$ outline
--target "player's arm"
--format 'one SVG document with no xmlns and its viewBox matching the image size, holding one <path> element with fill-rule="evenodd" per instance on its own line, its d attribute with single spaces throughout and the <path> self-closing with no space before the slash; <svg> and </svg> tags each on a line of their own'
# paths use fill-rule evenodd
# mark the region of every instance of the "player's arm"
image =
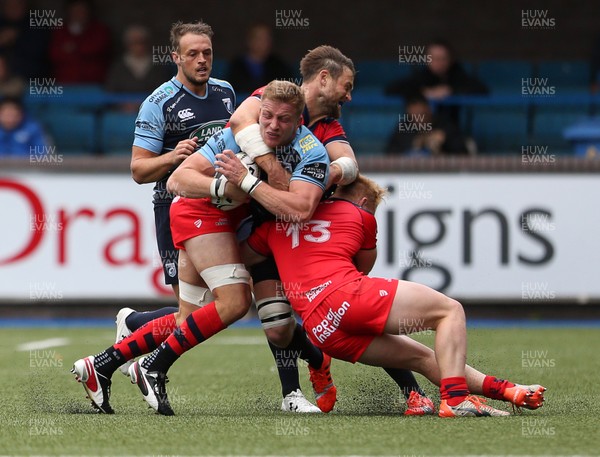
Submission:
<svg viewBox="0 0 600 457">
<path fill-rule="evenodd" d="M 250 96 L 244 100 L 231 116 L 229 121 L 229 125 L 234 134 L 238 134 L 242 129 L 258 122 L 261 103 L 260 98 L 254 96 Z"/>
<path fill-rule="evenodd" d="M 329 178 L 327 188 L 334 184 L 344 185 L 353 182 L 358 174 L 358 166 L 354 152 L 350 144 L 344 141 L 333 141 L 335 142 L 330 142 L 325 145 L 328 155 L 331 161 L 329 172 Z"/>
<path fill-rule="evenodd" d="M 167 190 L 173 194 L 188 198 L 200 198 L 211 197 L 211 186 L 214 186 L 215 176 L 214 166 L 206 157 L 199 153 L 194 153 L 185 159 L 181 165 L 173 172 L 167 183 Z M 237 187 L 223 181 L 221 184 L 225 186 L 223 195 L 237 201 L 243 201 L 247 198 L 247 194 Z"/>
<path fill-rule="evenodd" d="M 314 184 L 298 180 L 290 181 L 289 191 L 282 191 L 274 188 L 265 183 L 257 187 L 251 196 L 267 209 L 272 214 L 279 217 L 290 216 L 291 220 L 300 223 L 309 221 L 313 214 L 323 194 L 322 189 Z"/>
<path fill-rule="evenodd" d="M 162 155 L 166 125 L 162 110 L 156 103 L 152 103 L 147 100 L 141 106 L 135 124 L 134 139 L 130 167 L 133 179 L 139 184 L 155 182 L 163 178 L 197 148 L 196 139 L 186 139 L 178 143 L 174 150 Z"/>
<path fill-rule="evenodd" d="M 248 171 L 237 157 L 230 151 L 224 151 L 216 156 L 215 167 L 233 183 L 249 194 L 270 212 L 277 217 L 290 216 L 294 221 L 299 223 L 308 221 L 312 216 L 323 194 L 323 189 L 316 184 L 298 179 L 290 182 L 289 191 L 280 191 L 250 175 Z"/>
<path fill-rule="evenodd" d="M 269 182 L 271 186 L 281 190 L 287 190 L 289 185 L 290 176 L 289 172 L 282 167 L 272 150 L 262 140 L 258 126 L 258 122 L 261 103 L 260 99 L 254 96 L 250 96 L 237 108 L 229 120 L 229 124 L 235 136 L 236 142 L 244 152 L 250 156 L 259 167 L 269 175 Z"/>
<path fill-rule="evenodd" d="M 174 150 L 161 155 L 136 145 L 132 146 L 132 157 L 130 166 L 133 179 L 139 184 L 155 182 L 163 178 L 171 170 L 175 168 L 185 160 L 197 148 L 196 138 L 183 140 L 179 142 Z"/>
<path fill-rule="evenodd" d="M 359 271 L 366 275 L 371 271 L 375 263 L 377 256 L 377 222 L 373 214 L 367 211 L 360 210 L 362 221 L 363 240 L 360 248 L 353 257 L 353 262 Z"/>
<path fill-rule="evenodd" d="M 357 252 L 354 256 L 353 261 L 358 271 L 366 275 L 371 271 L 375 263 L 377 256 L 377 252 L 376 248 L 372 249 L 362 249 Z"/>
<path fill-rule="evenodd" d="M 334 184 L 344 185 L 352 183 L 356 178 L 358 174 L 358 164 L 353 150 L 348 141 L 345 131 L 339 122 L 335 120 L 334 121 L 326 122 L 316 126 L 317 131 L 316 135 L 325 146 L 331 162 L 327 187 L 329 187 Z"/>
</svg>

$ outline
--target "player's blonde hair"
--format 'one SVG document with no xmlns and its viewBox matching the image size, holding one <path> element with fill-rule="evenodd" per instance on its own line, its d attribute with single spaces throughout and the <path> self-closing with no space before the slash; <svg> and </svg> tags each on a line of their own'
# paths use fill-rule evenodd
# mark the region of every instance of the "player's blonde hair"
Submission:
<svg viewBox="0 0 600 457">
<path fill-rule="evenodd" d="M 367 205 L 374 211 L 378 206 L 387 194 L 387 189 L 380 186 L 374 181 L 361 174 L 359 174 L 354 182 L 344 186 L 339 186 L 335 192 L 334 197 L 339 197 L 356 202 L 365 196 L 367 199 Z"/>
<path fill-rule="evenodd" d="M 303 90 L 297 85 L 289 81 L 277 80 L 272 80 L 265 88 L 261 97 L 262 100 L 270 100 L 285 103 L 292 105 L 295 109 L 297 116 L 300 117 L 305 107 L 305 99 Z"/>
<path fill-rule="evenodd" d="M 326 69 L 334 80 L 340 77 L 347 66 L 355 76 L 356 71 L 352 60 L 344 55 L 339 49 L 326 45 L 322 45 L 311 50 L 301 59 L 300 66 L 300 71 L 304 81 L 308 82 L 315 78 L 322 69 Z"/>
<path fill-rule="evenodd" d="M 205 35 L 212 40 L 213 34 L 214 34 L 211 26 L 200 20 L 200 21 L 190 23 L 186 23 L 179 21 L 173 24 L 170 31 L 170 38 L 172 50 L 179 52 L 180 50 L 180 41 L 183 36 L 189 33 L 200 35 Z"/>
</svg>

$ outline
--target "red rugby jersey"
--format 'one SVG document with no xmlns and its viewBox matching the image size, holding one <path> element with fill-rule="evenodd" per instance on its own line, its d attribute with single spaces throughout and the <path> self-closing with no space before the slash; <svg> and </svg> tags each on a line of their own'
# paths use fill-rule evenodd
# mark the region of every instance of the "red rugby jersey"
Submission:
<svg viewBox="0 0 600 457">
<path fill-rule="evenodd" d="M 353 263 L 353 258 L 360 249 L 374 249 L 376 245 L 377 224 L 374 215 L 345 200 L 330 199 L 320 203 L 310 221 L 302 224 L 278 221 L 269 221 L 258 227 L 248 240 L 249 246 L 254 250 L 264 256 L 274 255 L 286 294 L 295 311 L 305 320 L 321 301 L 340 286 L 350 282 L 362 276 Z"/>
</svg>

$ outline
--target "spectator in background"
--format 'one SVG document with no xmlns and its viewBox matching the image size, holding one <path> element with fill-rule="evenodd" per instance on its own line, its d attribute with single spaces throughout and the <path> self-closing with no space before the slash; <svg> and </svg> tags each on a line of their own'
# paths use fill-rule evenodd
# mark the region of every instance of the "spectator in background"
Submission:
<svg viewBox="0 0 600 457">
<path fill-rule="evenodd" d="M 24 93 L 25 87 L 25 83 L 23 79 L 13 74 L 5 56 L 0 54 L 0 98 L 10 97 L 15 98 L 20 98 Z"/>
<path fill-rule="evenodd" d="M 50 46 L 50 58 L 53 69 L 53 73 L 58 83 L 69 84 L 104 84 L 110 60 L 110 36 L 108 27 L 97 20 L 89 0 L 68 0 L 64 26 L 52 31 Z"/>
<path fill-rule="evenodd" d="M 407 78 L 390 83 L 385 89 L 385 93 L 389 95 L 399 95 L 407 99 L 420 95 L 431 101 L 439 101 L 451 95 L 480 94 L 488 94 L 488 88 L 476 78 L 466 73 L 462 66 L 456 59 L 454 52 L 448 42 L 439 39 L 431 42 L 427 45 L 425 52 L 429 60 L 426 66 Z M 441 105 L 436 110 L 437 115 L 446 117 L 451 121 L 458 125 L 459 117 L 458 107 Z"/>
<path fill-rule="evenodd" d="M 26 80 L 33 78 L 49 76 L 47 69 L 49 64 L 47 58 L 49 35 L 49 27 L 42 25 L 38 26 L 30 24 L 29 1 L 25 0 L 2 0 L 0 12 L 0 53 L 6 56 L 8 63 L 14 74 Z"/>
<path fill-rule="evenodd" d="M 249 94 L 257 88 L 264 86 L 274 79 L 293 81 L 294 75 L 292 68 L 279 57 L 272 52 L 273 41 L 272 30 L 267 24 L 258 23 L 250 26 L 246 34 L 246 44 L 247 48 L 245 53 L 234 58 L 230 63 L 226 79 L 230 82 L 237 92 Z"/>
<path fill-rule="evenodd" d="M 49 142 L 40 124 L 36 121 L 26 115 L 22 102 L 16 98 L 5 98 L 0 101 L 0 157 L 31 157 L 32 154 L 38 155 L 48 153 Z"/>
<path fill-rule="evenodd" d="M 110 92 L 127 93 L 142 93 L 147 95 L 172 76 L 167 66 L 154 64 L 151 49 L 148 29 L 140 25 L 132 25 L 126 28 L 123 38 L 124 52 L 118 60 L 114 61 L 110 69 L 106 83 L 106 90 Z M 141 101 L 137 103 L 128 103 L 121 105 L 122 110 L 129 112 L 137 112 Z"/>
<path fill-rule="evenodd" d="M 404 116 L 400 119 L 399 126 L 390 137 L 385 152 L 389 154 L 399 154 L 413 156 L 426 156 L 449 155 L 476 153 L 476 147 L 474 141 L 462 134 L 456 125 L 444 118 L 433 114 L 430 105 L 424 97 L 420 95 L 408 100 Z"/>
</svg>

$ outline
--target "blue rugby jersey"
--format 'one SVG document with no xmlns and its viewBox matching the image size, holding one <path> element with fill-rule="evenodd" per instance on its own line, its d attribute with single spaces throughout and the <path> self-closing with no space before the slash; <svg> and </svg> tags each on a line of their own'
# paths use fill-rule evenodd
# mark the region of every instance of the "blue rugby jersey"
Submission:
<svg viewBox="0 0 600 457">
<path fill-rule="evenodd" d="M 206 95 L 200 97 L 191 92 L 174 77 L 160 86 L 141 104 L 135 125 L 134 145 L 146 149 L 159 155 L 172 151 L 179 141 L 197 136 L 199 140 L 198 144 L 201 148 L 211 136 L 224 128 L 236 106 L 235 92 L 228 82 L 214 78 L 208 78 Z M 166 183 L 173 169 L 162 178 L 155 183 L 153 200 L 155 205 L 170 205 L 173 195 L 166 191 Z"/>
<path fill-rule="evenodd" d="M 324 191 L 328 178 L 330 160 L 325 148 L 322 144 L 306 126 L 300 126 L 290 145 L 276 148 L 276 156 L 278 160 L 291 174 L 290 181 L 299 180 L 309 182 L 318 186 Z M 234 136 L 230 128 L 226 128 L 208 140 L 204 146 L 198 150 L 214 167 L 215 155 L 229 148 L 235 153 L 240 152 L 240 148 L 235 142 Z M 261 169 L 261 177 L 266 180 L 266 174 Z"/>
</svg>

